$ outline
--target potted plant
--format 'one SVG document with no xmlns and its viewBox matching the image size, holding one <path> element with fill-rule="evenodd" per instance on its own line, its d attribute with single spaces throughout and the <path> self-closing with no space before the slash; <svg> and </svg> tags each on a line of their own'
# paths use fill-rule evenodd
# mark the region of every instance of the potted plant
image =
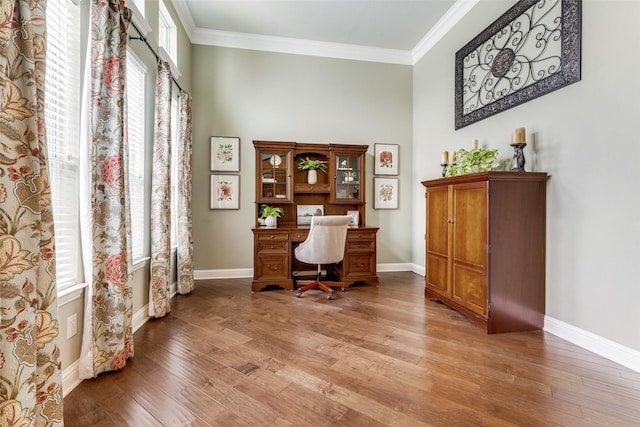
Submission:
<svg viewBox="0 0 640 427">
<path fill-rule="evenodd" d="M 261 210 L 261 218 L 265 218 L 265 225 L 271 227 L 277 227 L 277 218 L 283 214 L 283 208 L 279 207 L 273 207 L 266 205 L 262 205 Z"/>
<path fill-rule="evenodd" d="M 317 169 L 327 174 L 327 169 L 325 165 L 328 162 L 316 159 L 311 159 L 308 157 L 300 160 L 298 164 L 298 169 L 304 171 L 304 170 L 308 171 L 307 178 L 307 184 L 315 184 L 317 181 Z"/>
<path fill-rule="evenodd" d="M 482 148 L 473 148 L 470 150 L 461 149 L 456 152 L 456 162 L 448 166 L 446 173 L 448 177 L 478 172 L 489 171 L 498 168 L 500 165 L 496 159 L 498 155 L 498 149 L 490 150 Z"/>
</svg>

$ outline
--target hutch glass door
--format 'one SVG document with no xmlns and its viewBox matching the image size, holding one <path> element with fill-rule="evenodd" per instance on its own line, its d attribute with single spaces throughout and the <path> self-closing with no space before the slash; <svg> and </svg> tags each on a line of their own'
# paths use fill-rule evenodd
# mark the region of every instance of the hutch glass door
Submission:
<svg viewBox="0 0 640 427">
<path fill-rule="evenodd" d="M 335 165 L 336 169 L 334 174 L 335 196 L 335 200 L 342 200 L 352 202 L 357 200 L 361 200 L 362 196 L 360 192 L 360 180 L 363 175 L 361 172 L 361 166 L 362 164 L 360 155 L 350 155 L 337 153 L 335 159 Z"/>
<path fill-rule="evenodd" d="M 260 168 L 259 201 L 282 203 L 291 201 L 291 184 L 290 180 L 291 174 L 289 170 L 290 164 L 290 151 L 273 152 L 261 151 L 260 156 L 261 161 Z"/>
</svg>

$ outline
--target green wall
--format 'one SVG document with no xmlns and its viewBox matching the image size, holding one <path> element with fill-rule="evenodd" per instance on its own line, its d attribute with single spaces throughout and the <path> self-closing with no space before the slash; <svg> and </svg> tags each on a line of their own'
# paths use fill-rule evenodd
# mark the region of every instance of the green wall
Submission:
<svg viewBox="0 0 640 427">
<path fill-rule="evenodd" d="M 193 81 L 193 133 L 194 145 L 193 188 L 194 266 L 196 270 L 253 269 L 253 240 L 251 228 L 255 223 L 254 150 L 252 141 L 258 139 L 266 140 L 369 145 L 367 164 L 367 224 L 380 227 L 378 238 L 378 263 L 405 263 L 411 260 L 411 251 L 410 208 L 412 137 L 412 67 L 225 48 L 194 45 L 192 59 Z M 241 201 L 239 210 L 209 210 L 210 189 L 209 136 L 232 136 L 241 138 Z M 372 204 L 372 155 L 375 143 L 400 144 L 400 210 L 374 210 Z"/>
</svg>

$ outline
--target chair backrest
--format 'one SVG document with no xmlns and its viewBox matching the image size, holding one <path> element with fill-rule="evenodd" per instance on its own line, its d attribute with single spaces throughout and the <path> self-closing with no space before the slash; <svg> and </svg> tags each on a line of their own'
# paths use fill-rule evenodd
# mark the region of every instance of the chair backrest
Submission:
<svg viewBox="0 0 640 427">
<path fill-rule="evenodd" d="M 305 263 L 312 264 L 327 264 L 336 263 L 342 260 L 344 256 L 345 244 L 348 225 L 351 221 L 351 216 L 343 216 L 332 215 L 328 216 L 312 216 L 311 227 L 307 239 L 298 246 L 295 251 L 295 255 L 297 259 Z"/>
</svg>

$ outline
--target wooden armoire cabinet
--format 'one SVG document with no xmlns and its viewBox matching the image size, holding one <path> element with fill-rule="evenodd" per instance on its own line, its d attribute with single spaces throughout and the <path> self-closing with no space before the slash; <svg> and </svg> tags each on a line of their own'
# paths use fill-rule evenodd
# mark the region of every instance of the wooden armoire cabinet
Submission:
<svg viewBox="0 0 640 427">
<path fill-rule="evenodd" d="M 421 182 L 426 188 L 426 254 L 425 297 L 440 301 L 464 314 L 472 321 L 489 333 L 542 329 L 545 310 L 545 285 L 546 181 L 548 177 L 546 173 L 492 171 L 426 181 Z"/>
</svg>

